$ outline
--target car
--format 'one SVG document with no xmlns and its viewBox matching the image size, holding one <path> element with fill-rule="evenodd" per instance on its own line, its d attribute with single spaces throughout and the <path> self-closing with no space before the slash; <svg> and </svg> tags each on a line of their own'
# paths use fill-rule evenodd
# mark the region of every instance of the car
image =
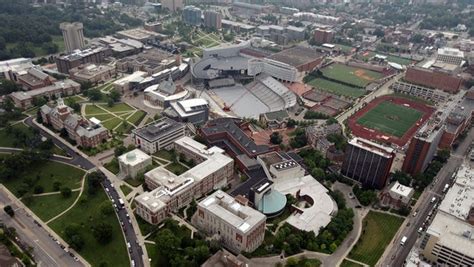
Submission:
<svg viewBox="0 0 474 267">
<path fill-rule="evenodd" d="M 107 188 L 105 188 L 106 192 L 110 192 L 109 188 L 105 187 Z"/>
<path fill-rule="evenodd" d="M 417 211 L 416 211 L 413 213 L 413 217 L 416 217 L 417 213 Z"/>
<path fill-rule="evenodd" d="M 129 214 L 127 212 L 126 217 L 129 218 Z"/>
<path fill-rule="evenodd" d="M 80 260 L 76 257 L 74 257 L 74 260 L 77 262 Z"/>
<path fill-rule="evenodd" d="M 75 255 L 71 252 L 69 252 L 69 254 L 71 257 L 75 257 Z"/>
<path fill-rule="evenodd" d="M 433 197 L 430 202 L 431 203 L 435 203 L 436 201 L 436 197 Z"/>
<path fill-rule="evenodd" d="M 353 193 L 351 192 L 349 192 L 348 195 L 350 199 L 354 199 L 355 197 Z"/>
<path fill-rule="evenodd" d="M 421 227 L 418 229 L 418 233 L 420 233 L 420 235 L 423 231 L 423 227 Z"/>
</svg>

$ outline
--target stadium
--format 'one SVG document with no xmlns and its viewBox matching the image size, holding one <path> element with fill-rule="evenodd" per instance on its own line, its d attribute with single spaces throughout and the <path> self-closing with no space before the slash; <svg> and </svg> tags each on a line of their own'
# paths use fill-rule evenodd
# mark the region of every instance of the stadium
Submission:
<svg viewBox="0 0 474 267">
<path fill-rule="evenodd" d="M 393 143 L 401 147 L 405 146 L 418 129 L 431 117 L 435 109 L 422 103 L 402 97 L 390 96 L 382 96 L 372 101 L 348 119 L 348 125 L 351 130 L 353 135 L 366 139 L 373 140 L 389 144 Z"/>
<path fill-rule="evenodd" d="M 203 50 L 203 58 L 192 64 L 191 71 L 193 78 L 193 83 L 202 85 L 209 90 L 211 95 L 224 110 L 231 112 L 240 117 L 257 118 L 263 113 L 293 108 L 297 103 L 297 96 L 281 82 L 287 82 L 291 83 L 296 81 L 299 74 L 298 70 L 295 66 L 269 58 L 272 53 L 255 47 L 256 38 L 236 45 L 227 45 Z M 245 81 L 243 86 L 239 81 Z"/>
</svg>

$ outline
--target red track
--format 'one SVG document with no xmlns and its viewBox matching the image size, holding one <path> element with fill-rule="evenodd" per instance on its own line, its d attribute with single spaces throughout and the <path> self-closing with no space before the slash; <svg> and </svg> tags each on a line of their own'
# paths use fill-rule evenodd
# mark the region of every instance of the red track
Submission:
<svg viewBox="0 0 474 267">
<path fill-rule="evenodd" d="M 424 124 L 430 117 L 435 110 L 435 109 L 422 103 L 417 102 L 406 98 L 391 96 L 383 96 L 377 98 L 370 102 L 348 119 L 348 125 L 351 130 L 353 135 L 370 140 L 374 140 L 389 144 L 393 143 L 399 146 L 403 146 L 408 143 L 408 142 L 416 132 L 420 126 Z M 424 113 L 420 120 L 409 129 L 401 138 L 389 135 L 379 131 L 367 128 L 361 125 L 356 123 L 359 118 L 382 102 L 390 100 L 393 104 L 402 105 L 407 104 L 411 107 Z"/>
</svg>

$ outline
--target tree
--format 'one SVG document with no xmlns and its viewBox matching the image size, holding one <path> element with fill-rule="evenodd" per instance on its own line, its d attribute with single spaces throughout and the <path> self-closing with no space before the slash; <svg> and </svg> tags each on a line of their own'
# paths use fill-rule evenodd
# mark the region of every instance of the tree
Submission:
<svg viewBox="0 0 474 267">
<path fill-rule="evenodd" d="M 273 132 L 270 136 L 270 142 L 273 144 L 277 145 L 281 143 L 282 143 L 282 138 L 279 132 Z"/>
<path fill-rule="evenodd" d="M 86 94 L 92 102 L 93 101 L 98 101 L 102 98 L 102 94 L 99 89 L 95 88 L 93 89 L 91 89 L 87 90 L 87 94 Z"/>
<path fill-rule="evenodd" d="M 11 217 L 13 217 L 15 213 L 13 209 L 10 205 L 8 205 L 4 207 L 4 212 L 7 214 Z"/>
<path fill-rule="evenodd" d="M 84 241 L 81 235 L 80 234 L 80 225 L 79 225 L 75 223 L 70 223 L 72 224 L 67 225 L 64 231 L 65 236 L 65 240 L 68 242 L 70 246 L 76 250 L 80 251 L 83 247 L 84 245 Z"/>
<path fill-rule="evenodd" d="M 114 209 L 110 200 L 104 200 L 100 205 L 100 210 L 101 212 L 104 216 L 109 215 L 114 213 Z"/>
<path fill-rule="evenodd" d="M 168 229 L 165 229 L 160 231 L 157 235 L 155 239 L 157 251 L 162 255 L 172 255 L 176 253 L 176 248 L 177 250 L 180 246 L 180 240 L 172 231 Z"/>
<path fill-rule="evenodd" d="M 88 188 L 88 194 L 93 195 L 94 195 L 101 186 L 102 181 L 106 178 L 105 177 L 103 173 L 98 171 L 96 171 L 91 173 L 87 176 Z"/>
<path fill-rule="evenodd" d="M 72 192 L 72 190 L 68 187 L 62 187 L 61 190 L 61 195 L 65 198 L 69 198 L 71 196 Z"/>
<path fill-rule="evenodd" d="M 118 157 L 126 153 L 127 152 L 127 148 L 125 146 L 121 145 L 122 146 L 118 146 L 114 149 L 114 153 L 115 157 Z"/>
<path fill-rule="evenodd" d="M 34 188 L 34 192 L 35 194 L 39 194 L 43 193 L 44 189 L 41 185 L 36 185 Z"/>
<path fill-rule="evenodd" d="M 115 103 L 113 99 L 111 98 L 110 97 L 107 101 L 108 108 L 109 107 L 113 107 Z"/>
<path fill-rule="evenodd" d="M 118 92 L 120 91 L 118 91 L 114 89 L 114 90 L 111 91 L 109 95 L 110 98 L 115 102 L 119 102 L 121 97 L 120 93 Z"/>
<path fill-rule="evenodd" d="M 15 82 L 8 80 L 4 79 L 0 79 L 0 95 L 6 95 L 16 91 L 20 90 L 20 88 Z"/>
<path fill-rule="evenodd" d="M 380 37 L 384 37 L 385 33 L 384 33 L 383 29 L 379 28 L 376 28 L 373 33 L 375 35 L 380 38 Z"/>
<path fill-rule="evenodd" d="M 448 160 L 450 156 L 450 150 L 448 149 L 443 149 L 438 151 L 436 156 L 438 161 L 442 163 L 446 163 Z"/>
<path fill-rule="evenodd" d="M 93 228 L 93 232 L 94 236 L 99 243 L 102 244 L 106 244 L 110 242 L 112 240 L 113 236 L 113 232 L 112 227 L 110 224 L 103 222 L 102 222 L 98 224 Z"/>
<path fill-rule="evenodd" d="M 399 182 L 401 184 L 406 186 L 410 186 L 411 185 L 412 177 L 406 173 L 401 171 L 397 171 L 392 175 L 392 179 Z"/>
<path fill-rule="evenodd" d="M 287 123 L 287 127 L 290 128 L 294 128 L 296 126 L 297 122 L 293 119 L 288 119 Z"/>
</svg>

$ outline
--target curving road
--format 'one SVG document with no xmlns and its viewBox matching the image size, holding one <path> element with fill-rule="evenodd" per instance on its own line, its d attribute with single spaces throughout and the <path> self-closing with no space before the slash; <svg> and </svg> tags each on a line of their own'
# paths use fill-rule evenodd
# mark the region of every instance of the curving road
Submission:
<svg viewBox="0 0 474 267">
<path fill-rule="evenodd" d="M 75 165 L 87 170 L 91 170 L 97 167 L 90 161 L 76 148 L 66 143 L 48 130 L 36 124 L 33 117 L 29 117 L 23 121 L 29 126 L 38 130 L 41 135 L 52 140 L 54 144 L 64 150 L 67 154 L 71 156 L 71 160 L 66 158 L 53 156 L 53 160 L 61 161 L 62 162 Z M 131 260 L 134 262 L 134 266 L 138 266 L 140 267 L 145 266 L 142 255 L 143 255 L 143 248 L 138 243 L 133 225 L 130 223 L 128 214 L 126 209 L 117 209 L 116 213 L 122 225 L 122 230 L 127 243 L 131 245 L 129 251 Z M 113 202 L 118 204 L 120 196 L 112 185 L 110 180 L 106 179 L 103 183 L 103 186 L 108 196 Z M 0 151 L 8 152 L 6 148 L 0 148 Z"/>
</svg>

